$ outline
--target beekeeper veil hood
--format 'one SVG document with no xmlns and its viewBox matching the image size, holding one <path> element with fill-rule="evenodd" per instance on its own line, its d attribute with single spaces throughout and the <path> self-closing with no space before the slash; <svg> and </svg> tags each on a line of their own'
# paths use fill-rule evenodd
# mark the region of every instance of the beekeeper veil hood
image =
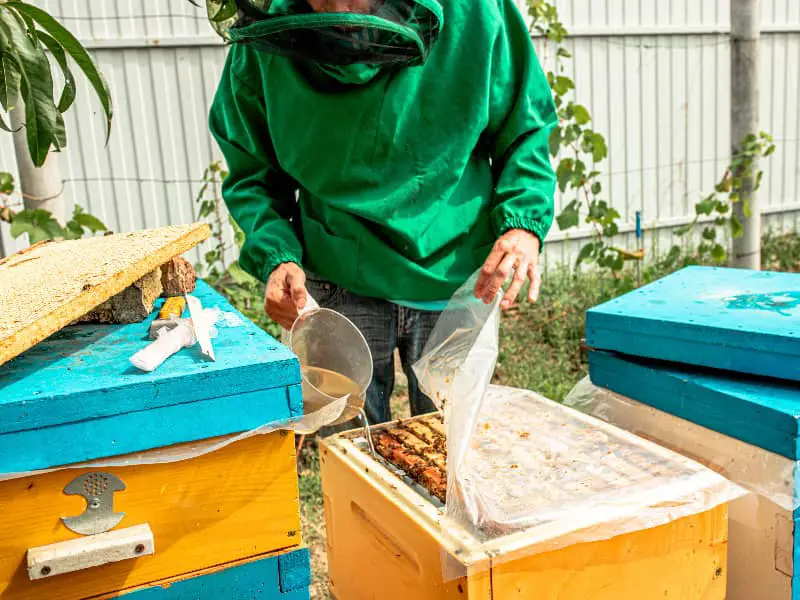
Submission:
<svg viewBox="0 0 800 600">
<path fill-rule="evenodd" d="M 374 70 L 393 65 L 411 66 L 423 63 L 434 45 L 443 21 L 442 8 L 437 0 L 374 0 L 369 13 L 314 12 L 306 0 L 207 0 L 209 19 L 218 33 L 230 42 L 248 44 L 265 52 L 313 62 L 326 67 L 331 74 L 344 78 L 369 79 Z M 361 70 L 348 69 L 354 65 L 361 65 Z"/>
</svg>

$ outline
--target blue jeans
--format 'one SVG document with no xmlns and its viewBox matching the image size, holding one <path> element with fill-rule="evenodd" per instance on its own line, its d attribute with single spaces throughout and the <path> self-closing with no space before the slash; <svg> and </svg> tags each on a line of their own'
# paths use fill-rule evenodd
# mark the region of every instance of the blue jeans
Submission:
<svg viewBox="0 0 800 600">
<path fill-rule="evenodd" d="M 411 367 L 420 357 L 426 342 L 441 312 L 423 311 L 402 307 L 385 300 L 361 297 L 339 286 L 308 273 L 306 286 L 309 293 L 322 307 L 337 311 L 349 318 L 362 332 L 372 353 L 373 361 L 373 380 L 367 392 L 365 411 L 370 424 L 384 423 L 392 419 L 390 404 L 395 378 L 394 350 L 398 349 L 403 370 L 408 380 L 408 391 L 411 413 L 414 416 L 435 411 L 435 405 L 420 389 Z M 334 429 L 341 430 L 353 428 L 348 424 Z"/>
</svg>

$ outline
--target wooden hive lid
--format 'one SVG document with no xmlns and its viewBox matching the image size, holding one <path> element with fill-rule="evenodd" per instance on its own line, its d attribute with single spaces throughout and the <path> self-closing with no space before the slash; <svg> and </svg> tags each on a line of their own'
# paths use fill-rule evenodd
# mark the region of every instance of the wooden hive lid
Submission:
<svg viewBox="0 0 800 600">
<path fill-rule="evenodd" d="M 74 321 L 172 258 L 185 252 L 209 237 L 210 231 L 207 224 L 194 224 L 88 238 L 40 243 L 0 261 L 0 366 Z"/>
<path fill-rule="evenodd" d="M 0 473 L 15 473 L 131 453 L 251 430 L 269 423 L 283 423 L 302 414 L 300 367 L 295 355 L 243 316 L 240 327 L 219 327 L 218 337 L 213 340 L 217 361 L 207 361 L 197 346 L 183 349 L 150 374 L 136 370 L 128 358 L 148 343 L 148 329 L 155 312 L 147 322 L 125 325 L 86 324 L 67 327 L 0 368 Z M 205 307 L 235 313 L 233 306 L 201 280 L 194 293 Z"/>
</svg>

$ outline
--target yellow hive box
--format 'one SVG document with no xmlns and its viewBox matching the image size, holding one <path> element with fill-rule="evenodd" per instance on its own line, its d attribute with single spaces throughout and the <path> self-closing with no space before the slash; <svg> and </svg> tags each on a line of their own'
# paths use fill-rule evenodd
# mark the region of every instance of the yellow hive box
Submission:
<svg viewBox="0 0 800 600">
<path fill-rule="evenodd" d="M 101 469 L 118 477 L 127 489 L 114 493 L 114 511 L 126 513 L 117 529 L 146 524 L 152 529 L 155 552 L 151 555 L 34 581 L 29 580 L 26 555 L 29 549 L 81 537 L 68 529 L 60 518 L 78 515 L 87 507 L 81 496 L 65 495 L 63 488 L 79 475 L 100 469 L 68 469 L 0 482 L 0 596 L 5 600 L 75 600 L 127 591 L 152 583 L 298 546 L 301 542 L 295 453 L 292 432 L 277 431 L 244 439 L 212 452 L 179 462 Z"/>
<path fill-rule="evenodd" d="M 657 527 L 595 542 L 581 543 L 535 554 L 525 550 L 532 544 L 531 534 L 525 531 L 497 538 L 492 545 L 492 557 L 487 557 L 486 548 L 467 532 L 443 534 L 442 510 L 386 467 L 385 463 L 368 455 L 350 433 L 328 438 L 321 446 L 321 471 L 328 539 L 328 560 L 331 589 L 336 599 L 429 600 L 464 598 L 471 600 L 504 600 L 510 598 L 537 600 L 641 600 L 672 598 L 679 600 L 722 600 L 726 597 L 727 504 Z"/>
</svg>

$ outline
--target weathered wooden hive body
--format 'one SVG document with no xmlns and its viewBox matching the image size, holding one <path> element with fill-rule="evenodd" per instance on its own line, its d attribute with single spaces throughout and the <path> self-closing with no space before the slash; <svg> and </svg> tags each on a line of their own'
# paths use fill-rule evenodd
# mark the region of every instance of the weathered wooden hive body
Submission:
<svg viewBox="0 0 800 600">
<path fill-rule="evenodd" d="M 371 455 L 362 432 L 356 430 L 326 439 L 321 448 L 322 474 L 328 537 L 328 561 L 333 595 L 339 599 L 381 598 L 386 600 L 457 598 L 496 600 L 510 598 L 576 600 L 644 600 L 667 597 L 708 600 L 725 598 L 727 507 L 725 503 L 661 525 L 590 542 L 580 542 L 581 532 L 570 532 L 569 518 L 546 521 L 517 530 L 499 521 L 487 510 L 483 531 L 454 525 L 443 516 L 446 489 L 444 428 L 439 416 L 430 415 L 371 428 L 377 456 Z M 612 455 L 616 441 L 641 449 L 639 467 L 627 460 L 614 463 L 632 470 L 620 477 L 649 477 L 648 468 L 667 478 L 665 469 L 682 467 L 675 455 L 610 426 L 579 415 L 586 427 L 608 438 Z M 522 452 L 499 452 L 503 457 L 490 467 L 499 474 L 493 492 L 500 499 L 514 493 L 513 478 L 536 477 L 537 469 L 553 469 L 525 463 L 527 434 L 524 427 L 511 428 L 510 435 L 521 442 Z M 480 422 L 485 435 L 476 438 L 479 445 L 503 438 L 500 422 Z M 584 514 L 574 516 L 590 528 L 603 527 L 601 510 L 595 515 L 588 504 Z M 544 490 L 541 496 L 521 503 L 509 498 L 506 508 L 552 501 Z M 542 483 L 548 489 L 557 476 L 569 483 L 569 469 Z M 588 483 L 599 489 L 609 487 L 602 477 Z M 580 493 L 566 490 L 564 505 Z M 568 435 L 564 439 L 572 439 L 578 447 L 581 441 Z"/>
</svg>

